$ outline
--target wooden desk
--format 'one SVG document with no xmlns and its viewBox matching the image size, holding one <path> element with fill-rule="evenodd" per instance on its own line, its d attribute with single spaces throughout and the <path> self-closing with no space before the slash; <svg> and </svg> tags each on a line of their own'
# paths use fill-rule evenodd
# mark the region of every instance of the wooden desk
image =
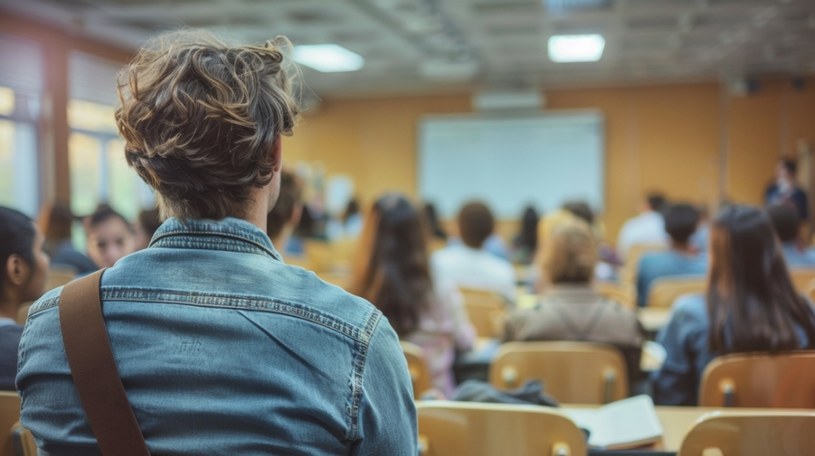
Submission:
<svg viewBox="0 0 815 456">
<path fill-rule="evenodd" d="M 638 309 L 637 314 L 638 318 L 644 329 L 650 333 L 654 333 L 658 331 L 667 324 L 670 317 L 671 308 L 650 308 L 649 307 Z"/>
<path fill-rule="evenodd" d="M 773 409 L 751 408 L 732 408 L 698 407 L 660 406 L 656 406 L 656 413 L 660 420 L 663 428 L 663 437 L 661 442 L 654 447 L 655 450 L 674 452 L 678 451 L 684 438 L 688 433 L 696 422 L 704 415 L 708 413 L 720 411 L 727 411 L 728 413 L 747 414 L 759 412 L 775 411 L 782 412 L 801 412 L 801 409 Z M 570 405 L 564 405 L 564 409 L 575 408 L 585 408 L 588 406 Z"/>
</svg>

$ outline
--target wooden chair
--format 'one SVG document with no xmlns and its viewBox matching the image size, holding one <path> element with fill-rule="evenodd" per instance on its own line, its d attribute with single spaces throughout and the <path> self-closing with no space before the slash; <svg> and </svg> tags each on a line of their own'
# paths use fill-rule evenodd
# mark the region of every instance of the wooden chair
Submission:
<svg viewBox="0 0 815 456">
<path fill-rule="evenodd" d="M 15 454 L 11 433 L 11 429 L 19 419 L 20 415 L 20 399 L 16 392 L 8 391 L 0 391 L 0 456 L 14 456 Z"/>
<path fill-rule="evenodd" d="M 789 272 L 794 286 L 801 293 L 806 293 L 810 292 L 811 286 L 815 281 L 815 268 L 790 268 Z"/>
<path fill-rule="evenodd" d="M 702 416 L 685 437 L 682 442 L 678 456 L 701 456 L 709 454 L 748 456 L 782 455 L 787 456 L 811 456 L 815 447 L 815 413 L 809 412 L 794 413 L 788 412 L 768 411 L 745 414 L 730 412 L 712 412 Z"/>
<path fill-rule="evenodd" d="M 815 351 L 801 351 L 774 355 L 762 353 L 742 354 L 732 354 L 716 358 L 707 365 L 702 377 L 699 401 L 700 406 L 766 407 L 783 408 L 815 408 Z"/>
<path fill-rule="evenodd" d="M 499 338 L 503 337 L 503 324 L 507 309 L 507 304 L 505 299 L 497 293 L 491 291 L 468 288 L 462 288 L 461 292 L 463 296 L 465 308 L 478 337 L 489 338 Z"/>
<path fill-rule="evenodd" d="M 530 379 L 540 380 L 544 383 L 546 392 L 561 402 L 598 404 L 611 402 L 628 396 L 628 380 L 625 360 L 621 352 L 614 347 L 586 342 L 510 342 L 501 346 L 490 368 L 490 383 L 501 389 L 517 388 Z"/>
<path fill-rule="evenodd" d="M 76 271 L 74 268 L 67 266 L 61 266 L 57 265 L 50 267 L 47 276 L 45 290 L 50 290 L 66 284 L 73 280 L 76 276 Z"/>
<path fill-rule="evenodd" d="M 695 276 L 693 277 L 668 277 L 655 280 L 650 288 L 647 299 L 647 306 L 657 308 L 670 308 L 678 297 L 687 294 L 691 294 L 704 293 L 707 285 L 707 280 L 705 277 Z"/>
<path fill-rule="evenodd" d="M 639 263 L 642 256 L 647 253 L 665 250 L 666 246 L 658 244 L 636 244 L 631 246 L 628 252 L 625 252 L 625 263 L 620 272 L 620 278 L 621 282 L 635 285 L 637 276 Z"/>
<path fill-rule="evenodd" d="M 37 456 L 38 450 L 32 433 L 21 426 L 19 421 L 12 426 L 11 433 L 11 437 L 13 445 L 16 451 L 16 456 Z"/>
<path fill-rule="evenodd" d="M 606 298 L 614 301 L 626 308 L 632 310 L 636 309 L 636 289 L 631 283 L 620 283 L 605 281 L 596 281 L 593 285 L 597 292 Z"/>
<path fill-rule="evenodd" d="M 553 408 L 536 406 L 438 401 L 417 402 L 420 444 L 424 456 L 489 456 L 493 455 L 534 456 L 544 455 L 564 456 L 587 455 L 587 450 L 584 435 L 570 419 Z"/>
<path fill-rule="evenodd" d="M 402 349 L 407 361 L 409 373 L 411 377 L 413 387 L 414 395 L 416 399 L 420 398 L 422 394 L 433 388 L 431 373 L 425 357 L 423 349 L 419 346 L 411 342 L 401 341 Z"/>
</svg>

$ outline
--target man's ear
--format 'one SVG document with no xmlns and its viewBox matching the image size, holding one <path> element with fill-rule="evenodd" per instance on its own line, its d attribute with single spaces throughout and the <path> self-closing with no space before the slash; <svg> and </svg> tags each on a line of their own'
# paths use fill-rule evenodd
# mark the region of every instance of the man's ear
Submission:
<svg viewBox="0 0 815 456">
<path fill-rule="evenodd" d="M 282 168 L 282 139 L 280 135 L 278 135 L 274 142 L 272 153 L 273 155 L 273 172 L 276 173 L 280 172 Z"/>
<path fill-rule="evenodd" d="M 12 284 L 16 286 L 22 286 L 28 278 L 29 272 L 29 266 L 18 254 L 13 254 L 8 257 L 6 264 L 6 279 Z"/>
</svg>

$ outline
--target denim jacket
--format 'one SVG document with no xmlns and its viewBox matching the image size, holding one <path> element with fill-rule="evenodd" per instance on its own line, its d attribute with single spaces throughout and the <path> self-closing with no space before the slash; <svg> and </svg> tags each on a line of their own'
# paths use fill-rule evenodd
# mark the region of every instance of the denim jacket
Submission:
<svg viewBox="0 0 815 456">
<path fill-rule="evenodd" d="M 363 455 L 415 455 L 417 426 L 411 383 L 398 338 L 383 315 L 369 303 L 319 279 L 314 273 L 284 264 L 266 234 L 246 221 L 230 218 L 221 221 L 168 219 L 157 231 L 148 249 L 129 255 L 104 273 L 101 291 L 105 321 L 119 374 L 152 455 L 358 454 Z M 100 454 L 73 384 L 62 343 L 58 314 L 60 288 L 46 294 L 32 306 L 20 345 L 17 384 L 22 400 L 22 424 L 32 431 L 43 454 L 74 455 Z"/>
</svg>

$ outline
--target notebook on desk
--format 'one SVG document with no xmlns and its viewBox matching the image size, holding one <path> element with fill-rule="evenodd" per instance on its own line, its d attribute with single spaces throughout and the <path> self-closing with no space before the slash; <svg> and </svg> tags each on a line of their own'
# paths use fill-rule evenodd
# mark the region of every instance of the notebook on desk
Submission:
<svg viewBox="0 0 815 456">
<path fill-rule="evenodd" d="M 567 415 L 580 427 L 589 431 L 589 438 L 588 443 L 590 447 L 609 449 L 620 449 L 633 448 L 657 442 L 661 439 L 663 432 L 662 426 L 655 409 L 652 399 L 646 395 L 640 395 L 611 403 L 595 409 L 564 409 L 563 412 Z"/>
</svg>

